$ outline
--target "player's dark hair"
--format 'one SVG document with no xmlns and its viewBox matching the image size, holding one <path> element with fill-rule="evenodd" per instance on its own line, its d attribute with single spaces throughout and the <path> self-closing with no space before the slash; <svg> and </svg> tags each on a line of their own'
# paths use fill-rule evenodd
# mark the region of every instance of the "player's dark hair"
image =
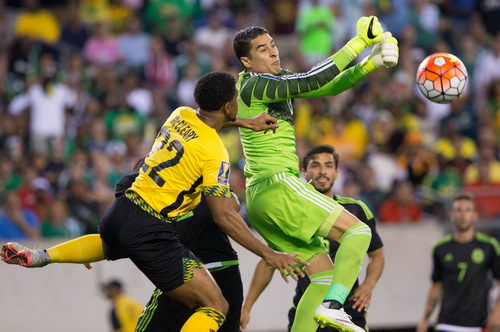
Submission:
<svg viewBox="0 0 500 332">
<path fill-rule="evenodd" d="M 469 192 L 467 192 L 463 191 L 465 192 L 460 192 L 455 195 L 452 200 L 452 203 L 457 202 L 455 201 L 466 200 L 472 202 L 474 205 L 475 207 L 475 198 L 473 194 Z"/>
<path fill-rule="evenodd" d="M 264 28 L 258 26 L 248 27 L 250 28 L 243 29 L 237 32 L 233 40 L 233 48 L 235 55 L 242 65 L 245 69 L 245 67 L 241 61 L 241 57 L 248 57 L 250 53 L 251 45 L 251 41 L 259 36 L 264 34 L 268 34 L 268 31 Z"/>
<path fill-rule="evenodd" d="M 219 110 L 224 105 L 230 101 L 234 97 L 237 92 L 235 79 L 231 74 L 224 72 L 211 72 L 201 77 L 196 84 L 194 94 L 195 100 L 201 110 L 210 112 Z"/>
<path fill-rule="evenodd" d="M 339 154 L 336 152 L 334 147 L 329 145 L 317 145 L 319 146 L 315 146 L 303 157 L 302 164 L 303 169 L 306 170 L 309 162 L 312 158 L 313 156 L 317 154 L 324 153 L 330 154 L 333 156 L 335 163 L 335 169 L 338 169 L 339 161 Z"/>
<path fill-rule="evenodd" d="M 111 288 L 115 288 L 121 291 L 123 290 L 123 286 L 121 282 L 119 280 L 115 279 L 111 280 L 109 282 L 102 285 L 102 289 L 105 290 Z"/>
</svg>

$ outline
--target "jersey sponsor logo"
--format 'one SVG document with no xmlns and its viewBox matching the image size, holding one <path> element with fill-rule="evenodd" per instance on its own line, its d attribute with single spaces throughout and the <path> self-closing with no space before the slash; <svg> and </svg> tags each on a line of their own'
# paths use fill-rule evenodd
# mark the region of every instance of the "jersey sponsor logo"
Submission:
<svg viewBox="0 0 500 332">
<path fill-rule="evenodd" d="M 229 176 L 230 172 L 230 165 L 229 163 L 225 161 L 221 161 L 221 164 L 218 172 L 217 183 L 226 186 L 228 185 Z"/>
<path fill-rule="evenodd" d="M 181 137 L 187 142 L 191 140 L 199 137 L 194 129 L 193 129 L 189 126 L 185 120 L 181 119 L 180 120 L 180 116 L 177 116 L 171 120 L 170 124 L 173 128 L 174 130 L 178 132 Z"/>
<path fill-rule="evenodd" d="M 483 262 L 485 258 L 485 256 L 484 251 L 480 248 L 475 248 L 471 254 L 471 259 L 474 263 L 478 264 Z"/>
</svg>

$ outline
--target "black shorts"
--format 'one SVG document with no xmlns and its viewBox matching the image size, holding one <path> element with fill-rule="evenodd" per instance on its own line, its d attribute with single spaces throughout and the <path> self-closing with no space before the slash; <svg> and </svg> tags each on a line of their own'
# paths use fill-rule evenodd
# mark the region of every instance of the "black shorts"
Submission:
<svg viewBox="0 0 500 332">
<path fill-rule="evenodd" d="M 179 332 L 185 322 L 195 310 L 173 299 L 157 290 L 155 290 L 143 313 L 140 318 L 136 328 L 136 332 Z M 229 304 L 229 310 L 224 323 L 218 331 L 221 332 L 240 332 L 240 317 L 243 298 L 243 289 L 240 272 L 238 266 L 231 266 L 224 269 L 217 271 L 211 273 Z"/>
<path fill-rule="evenodd" d="M 108 259 L 113 260 L 124 258 L 130 258 L 133 262 L 151 281 L 155 286 L 165 292 L 172 291 L 192 278 L 193 269 L 203 266 L 200 260 L 181 244 L 172 224 L 161 221 L 145 211 L 124 196 L 116 199 L 111 207 L 103 214 L 99 226 L 100 235 L 103 242 L 104 253 Z"/>
</svg>

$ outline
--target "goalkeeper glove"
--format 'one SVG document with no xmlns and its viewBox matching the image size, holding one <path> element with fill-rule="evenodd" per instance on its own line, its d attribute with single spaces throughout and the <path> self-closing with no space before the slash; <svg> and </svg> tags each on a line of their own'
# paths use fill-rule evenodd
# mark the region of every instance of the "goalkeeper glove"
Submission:
<svg viewBox="0 0 500 332">
<path fill-rule="evenodd" d="M 353 57 L 354 58 L 362 52 L 365 48 L 383 40 L 383 29 L 381 25 L 376 16 L 372 16 L 368 17 L 362 17 L 358 20 L 356 30 L 357 28 L 357 33 L 355 37 L 349 41 L 346 45 L 347 48 Z"/>
<path fill-rule="evenodd" d="M 393 67 L 397 65 L 399 56 L 399 50 L 397 41 L 390 32 L 384 32 L 384 40 L 375 44 L 371 53 L 371 54 L 362 61 L 362 66 L 363 70 L 367 73 L 371 72 L 378 68 L 383 66 L 387 68 Z"/>
</svg>

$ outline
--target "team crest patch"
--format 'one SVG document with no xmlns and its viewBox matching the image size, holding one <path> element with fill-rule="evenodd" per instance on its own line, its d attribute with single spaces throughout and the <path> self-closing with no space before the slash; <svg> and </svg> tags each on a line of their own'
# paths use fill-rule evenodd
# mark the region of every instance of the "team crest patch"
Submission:
<svg viewBox="0 0 500 332">
<path fill-rule="evenodd" d="M 478 264 L 483 262 L 485 258 L 485 254 L 483 250 L 481 248 L 477 248 L 475 249 L 474 249 L 471 255 L 471 258 L 474 263 Z"/>
<path fill-rule="evenodd" d="M 218 172 L 217 183 L 221 185 L 227 186 L 228 184 L 230 172 L 230 165 L 229 163 L 225 161 L 221 161 L 221 164 Z"/>
</svg>

